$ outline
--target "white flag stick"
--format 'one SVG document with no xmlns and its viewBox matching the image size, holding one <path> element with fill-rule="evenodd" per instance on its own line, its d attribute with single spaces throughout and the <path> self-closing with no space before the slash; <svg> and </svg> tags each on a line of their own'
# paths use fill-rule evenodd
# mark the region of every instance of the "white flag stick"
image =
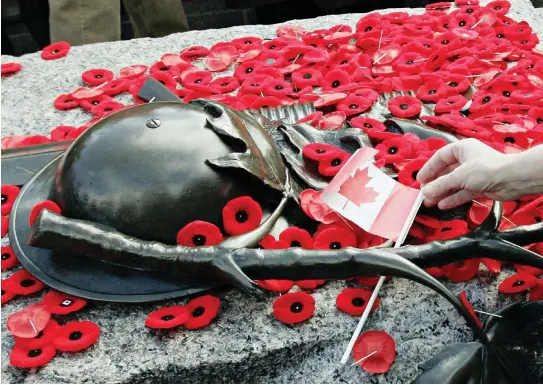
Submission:
<svg viewBox="0 0 543 385">
<path fill-rule="evenodd" d="M 350 340 L 346 350 L 341 360 L 342 365 L 346 363 L 350 355 L 354 345 L 357 339 L 360 334 L 372 308 L 376 300 L 380 290 L 386 278 L 385 276 L 381 276 L 376 285 L 358 324 Z M 399 248 L 405 240 L 411 227 L 422 202 L 424 197 L 420 191 L 407 220 L 402 229 L 394 246 L 394 248 Z"/>
</svg>

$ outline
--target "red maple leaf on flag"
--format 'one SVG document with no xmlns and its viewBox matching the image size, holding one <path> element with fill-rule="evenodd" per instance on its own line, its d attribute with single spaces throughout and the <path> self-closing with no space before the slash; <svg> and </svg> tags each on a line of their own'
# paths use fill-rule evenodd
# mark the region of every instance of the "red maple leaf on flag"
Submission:
<svg viewBox="0 0 543 385">
<path fill-rule="evenodd" d="M 370 187 L 369 188 L 365 187 L 372 178 L 368 174 L 368 167 L 357 171 L 340 186 L 339 193 L 350 201 L 359 206 L 364 203 L 370 203 L 375 202 L 375 200 L 380 194 Z"/>
</svg>

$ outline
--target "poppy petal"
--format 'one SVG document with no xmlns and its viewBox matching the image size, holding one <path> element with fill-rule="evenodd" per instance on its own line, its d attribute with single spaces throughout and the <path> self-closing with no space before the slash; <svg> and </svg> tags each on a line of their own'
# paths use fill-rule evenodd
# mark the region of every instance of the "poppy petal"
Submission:
<svg viewBox="0 0 543 385">
<path fill-rule="evenodd" d="M 59 315 L 64 315 L 72 313 L 77 311 L 81 309 L 86 305 L 87 301 L 81 298 L 76 297 L 63 293 L 54 290 L 50 290 L 44 297 L 41 302 L 41 303 L 46 305 L 46 308 L 49 313 Z"/>
<path fill-rule="evenodd" d="M 206 246 L 214 246 L 223 241 L 223 237 L 219 228 L 214 224 L 203 221 L 193 221 L 181 229 L 178 233 L 176 239 L 178 245 L 193 247 Z"/>
<path fill-rule="evenodd" d="M 353 316 L 361 316 L 366 308 L 368 302 L 372 294 L 371 290 L 360 288 L 345 288 L 336 298 L 336 307 L 343 312 Z M 371 310 L 371 312 L 375 311 L 379 305 L 380 301 L 379 298 L 377 298 Z"/>
<path fill-rule="evenodd" d="M 43 348 L 35 349 L 26 349 L 15 345 L 11 351 L 10 356 L 10 365 L 15 367 L 24 368 L 30 368 L 39 367 L 44 365 L 51 361 L 56 355 L 56 351 L 54 347 L 50 346 L 44 346 Z"/>
<path fill-rule="evenodd" d="M 510 294 L 519 293 L 534 288 L 539 283 L 536 277 L 532 275 L 523 273 L 519 273 L 509 277 L 503 280 L 498 287 L 498 291 L 501 293 Z"/>
<path fill-rule="evenodd" d="M 353 351 L 354 361 L 366 371 L 370 373 L 377 374 L 386 373 L 390 368 L 396 357 L 396 345 L 394 339 L 384 331 L 378 331 L 370 330 L 361 334 L 356 341 L 353 347 Z"/>
<path fill-rule="evenodd" d="M 97 325 L 90 321 L 80 321 L 78 322 L 70 322 L 62 326 L 59 331 L 57 338 L 54 338 L 53 345 L 57 350 L 65 352 L 75 352 L 83 350 L 94 344 L 98 339 L 100 335 L 100 329 Z"/>
<path fill-rule="evenodd" d="M 149 328 L 156 329 L 168 329 L 176 327 L 182 325 L 187 322 L 190 317 L 190 313 L 188 309 L 183 306 L 175 305 L 170 307 L 166 307 L 156 310 L 149 314 L 149 315 L 145 321 L 145 326 Z"/>
<path fill-rule="evenodd" d="M 185 305 L 189 312 L 189 319 L 184 324 L 185 329 L 193 330 L 202 328 L 210 324 L 217 316 L 219 312 L 221 303 L 220 299 L 211 295 L 207 295 L 193 299 Z"/>
<path fill-rule="evenodd" d="M 246 196 L 236 198 L 227 203 L 222 212 L 223 225 L 226 232 L 231 235 L 239 235 L 250 231 L 258 227 L 261 222 L 263 214 L 260 205 L 250 197 Z"/>
<path fill-rule="evenodd" d="M 49 322 L 51 315 L 46 309 L 45 305 L 41 303 L 35 303 L 24 308 L 20 311 L 10 315 L 7 320 L 7 327 L 12 335 L 22 338 L 34 338 L 43 330 L 44 330 Z"/>
<path fill-rule="evenodd" d="M 36 219 L 43 209 L 45 209 L 53 212 L 59 214 L 61 213 L 61 210 L 59 206 L 54 202 L 49 200 L 45 200 L 35 205 L 32 209 L 29 218 L 29 225 L 32 227 L 33 224 Z"/>
<path fill-rule="evenodd" d="M 293 293 L 289 293 L 281 296 L 273 301 L 273 314 L 280 322 L 287 324 L 296 324 L 305 321 L 311 317 L 315 310 L 315 300 L 310 294 L 303 292 L 297 292 Z"/>
<path fill-rule="evenodd" d="M 10 245 L 6 245 L 8 246 L 2 246 L 1 249 L 1 270 L 3 271 L 11 269 L 19 264 L 17 257 L 16 257 L 12 248 Z"/>
</svg>

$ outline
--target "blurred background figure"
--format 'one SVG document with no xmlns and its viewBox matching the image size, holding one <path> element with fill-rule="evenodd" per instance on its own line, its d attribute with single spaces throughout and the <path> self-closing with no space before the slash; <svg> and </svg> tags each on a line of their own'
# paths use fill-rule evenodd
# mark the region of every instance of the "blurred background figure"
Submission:
<svg viewBox="0 0 543 385">
<path fill-rule="evenodd" d="M 121 40 L 121 0 L 49 0 L 49 21 L 51 42 L 66 41 L 72 45 L 76 45 Z M 132 26 L 134 38 L 147 37 L 161 37 L 172 33 L 188 31 L 189 27 L 181 0 L 122 0 L 123 4 Z"/>
</svg>

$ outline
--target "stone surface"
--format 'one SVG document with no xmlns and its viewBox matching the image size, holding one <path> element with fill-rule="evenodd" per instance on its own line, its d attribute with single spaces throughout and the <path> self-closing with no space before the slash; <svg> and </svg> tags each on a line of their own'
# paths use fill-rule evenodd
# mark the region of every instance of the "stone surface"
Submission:
<svg viewBox="0 0 543 385">
<path fill-rule="evenodd" d="M 397 383 L 408 382 L 419 373 L 417 365 L 430 358 L 448 343 L 473 340 L 463 320 L 449 304 L 435 293 L 415 283 L 402 279 L 394 279 L 383 286 L 380 308 L 371 316 L 366 329 L 386 330 L 396 341 L 398 355 L 390 371 L 383 375 L 369 375 L 356 366 L 340 366 L 339 361 L 358 319 L 339 312 L 335 306 L 335 298 L 346 282 L 331 282 L 313 292 L 317 309 L 313 318 L 298 326 L 285 326 L 273 318 L 271 305 L 273 298 L 262 302 L 256 302 L 235 291 L 216 292 L 223 299 L 219 318 L 206 329 L 197 331 L 176 330 L 165 333 L 150 331 L 143 326 L 147 314 L 161 306 L 186 302 L 180 300 L 157 304 L 135 305 L 92 303 L 78 313 L 60 318 L 64 320 L 91 320 L 99 325 L 102 333 L 99 342 L 85 352 L 59 355 L 49 364 L 41 369 L 29 371 L 10 367 L 8 357 L 14 341 L 5 328 L 7 316 L 40 299 L 44 293 L 13 300 L 2 308 L 2 381 L 6 383 L 193 383 L 258 382 L 277 383 Z M 78 109 L 66 112 L 54 110 L 52 103 L 56 96 L 72 90 L 81 83 L 80 74 L 86 69 L 103 67 L 117 71 L 124 66 L 137 63 L 153 64 L 164 52 L 176 52 L 191 45 L 211 45 L 220 41 L 251 35 L 269 38 L 275 36 L 276 26 L 244 26 L 219 30 L 197 31 L 171 35 L 160 39 L 143 39 L 74 47 L 66 58 L 54 61 L 42 61 L 38 53 L 16 58 L 2 56 L 2 62 L 17 61 L 24 65 L 20 73 L 2 80 L 2 135 L 17 134 L 45 134 L 58 125 L 65 124 L 79 126 L 91 117 Z M 445 283 L 456 295 L 465 290 L 475 308 L 491 312 L 517 298 L 505 297 L 497 293 L 496 285 L 512 271 L 508 270 L 496 277 L 491 276 L 482 267 L 478 279 L 463 284 Z M 510 14 L 515 20 L 527 20 L 536 32 L 543 32 L 542 11 L 536 13 L 528 0 L 515 0 Z M 362 15 L 353 14 L 290 22 L 310 29 L 327 28 L 340 23 L 354 25 Z M 122 97 L 123 102 L 129 102 L 130 98 Z M 10 273 L 2 273 L 3 279 Z"/>
</svg>

